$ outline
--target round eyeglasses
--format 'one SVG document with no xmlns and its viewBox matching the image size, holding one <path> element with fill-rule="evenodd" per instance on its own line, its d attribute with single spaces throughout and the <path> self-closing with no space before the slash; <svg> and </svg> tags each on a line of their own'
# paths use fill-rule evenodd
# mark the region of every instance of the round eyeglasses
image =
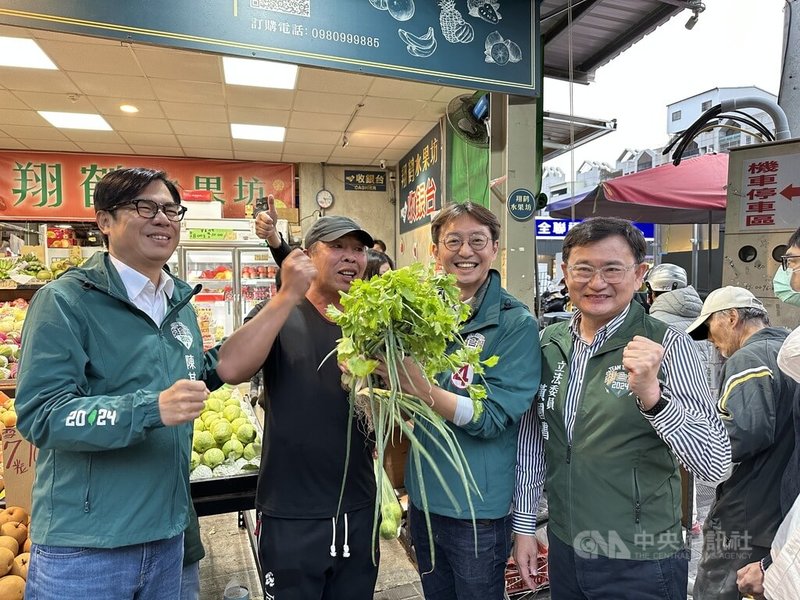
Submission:
<svg viewBox="0 0 800 600">
<path fill-rule="evenodd" d="M 451 252 L 458 252 L 466 241 L 472 250 L 477 251 L 483 250 L 487 245 L 490 240 L 489 236 L 482 234 L 473 234 L 466 240 L 457 235 L 451 235 L 447 236 L 442 240 L 442 244 Z"/>
<path fill-rule="evenodd" d="M 149 199 L 137 199 L 119 203 L 110 207 L 105 210 L 110 212 L 129 205 L 133 206 L 139 216 L 149 219 L 155 218 L 159 211 L 163 212 L 169 221 L 176 222 L 182 221 L 188 209 L 178 203 L 161 204 Z"/>
</svg>

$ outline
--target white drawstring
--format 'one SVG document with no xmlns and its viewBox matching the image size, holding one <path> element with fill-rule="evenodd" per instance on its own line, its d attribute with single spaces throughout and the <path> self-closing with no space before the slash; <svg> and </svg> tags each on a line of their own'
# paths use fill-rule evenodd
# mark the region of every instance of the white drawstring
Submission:
<svg viewBox="0 0 800 600">
<path fill-rule="evenodd" d="M 350 558 L 350 552 L 348 542 L 348 516 L 346 512 L 344 515 L 344 520 L 345 526 L 344 533 L 343 556 L 345 558 Z"/>
<path fill-rule="evenodd" d="M 348 517 L 347 513 L 344 513 L 344 537 L 343 552 L 342 554 L 343 558 L 350 558 L 350 550 L 348 542 L 349 528 Z M 337 551 L 335 546 L 336 538 L 336 530 L 337 522 L 335 517 L 332 517 L 332 542 L 330 548 L 330 557 L 337 557 Z"/>
<path fill-rule="evenodd" d="M 337 557 L 337 552 L 335 547 L 336 535 L 336 521 L 335 517 L 332 517 L 332 542 L 330 548 L 330 557 Z"/>
</svg>

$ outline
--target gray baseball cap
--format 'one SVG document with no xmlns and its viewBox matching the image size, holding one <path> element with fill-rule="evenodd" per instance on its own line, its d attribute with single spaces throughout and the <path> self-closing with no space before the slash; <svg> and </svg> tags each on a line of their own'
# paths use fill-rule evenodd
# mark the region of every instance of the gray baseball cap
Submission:
<svg viewBox="0 0 800 600">
<path fill-rule="evenodd" d="M 310 227 L 305 236 L 304 247 L 308 248 L 315 243 L 319 241 L 330 242 L 349 234 L 353 234 L 368 247 L 373 246 L 373 238 L 352 219 L 344 216 L 325 216 L 320 218 Z"/>
</svg>

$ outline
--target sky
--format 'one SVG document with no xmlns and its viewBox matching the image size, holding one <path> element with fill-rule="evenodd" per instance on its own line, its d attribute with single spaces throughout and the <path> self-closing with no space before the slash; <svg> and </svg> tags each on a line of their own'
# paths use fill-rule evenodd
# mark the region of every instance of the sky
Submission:
<svg viewBox="0 0 800 600">
<path fill-rule="evenodd" d="M 543 84 L 544 109 L 584 117 L 606 120 L 617 119 L 617 130 L 544 164 L 560 167 L 567 176 L 579 168 L 584 160 L 607 162 L 612 166 L 624 149 L 658 148 L 668 143 L 666 105 L 716 87 L 756 86 L 777 95 L 779 87 L 784 21 L 784 0 L 704 0 L 706 8 L 692 30 L 686 30 L 685 24 L 691 13 L 683 11 L 597 71 L 593 83 L 585 86 L 546 78 Z M 572 89 L 572 110 L 570 110 L 570 89 Z"/>
</svg>

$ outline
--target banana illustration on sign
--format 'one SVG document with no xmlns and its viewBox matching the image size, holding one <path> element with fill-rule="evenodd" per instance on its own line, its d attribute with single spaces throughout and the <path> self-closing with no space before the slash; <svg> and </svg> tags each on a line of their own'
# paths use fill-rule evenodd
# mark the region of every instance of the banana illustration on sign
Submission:
<svg viewBox="0 0 800 600">
<path fill-rule="evenodd" d="M 398 34 L 400 38 L 406 45 L 407 50 L 412 56 L 425 58 L 431 56 L 435 51 L 437 47 L 437 41 L 434 35 L 434 31 L 433 27 L 429 27 L 427 32 L 423 36 L 418 36 L 402 29 L 398 29 Z"/>
</svg>

